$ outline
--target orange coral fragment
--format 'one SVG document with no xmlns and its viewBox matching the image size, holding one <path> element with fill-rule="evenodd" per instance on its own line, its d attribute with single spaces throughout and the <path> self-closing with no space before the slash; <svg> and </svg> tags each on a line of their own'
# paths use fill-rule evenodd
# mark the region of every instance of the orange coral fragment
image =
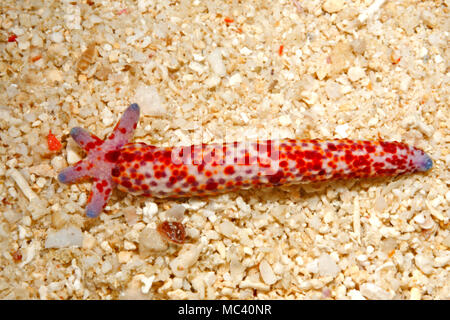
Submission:
<svg viewBox="0 0 450 320">
<path fill-rule="evenodd" d="M 49 150 L 54 151 L 59 151 L 62 147 L 62 146 L 60 142 L 51 132 L 51 129 L 47 137 L 47 141 Z"/>
<path fill-rule="evenodd" d="M 226 17 L 224 20 L 226 24 L 230 24 L 234 22 L 234 19 L 232 18 Z"/>
</svg>

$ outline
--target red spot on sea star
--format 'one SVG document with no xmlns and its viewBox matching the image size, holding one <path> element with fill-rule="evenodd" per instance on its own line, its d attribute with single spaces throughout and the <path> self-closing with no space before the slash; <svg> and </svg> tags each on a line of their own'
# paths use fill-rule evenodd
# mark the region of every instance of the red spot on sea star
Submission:
<svg viewBox="0 0 450 320">
<path fill-rule="evenodd" d="M 105 154 L 105 159 L 110 162 L 117 162 L 118 158 L 119 158 L 120 152 L 116 150 L 112 151 L 111 151 Z"/>
<path fill-rule="evenodd" d="M 228 166 L 224 169 L 224 173 L 228 175 L 230 175 L 236 172 L 235 171 L 235 170 L 233 166 Z"/>
</svg>

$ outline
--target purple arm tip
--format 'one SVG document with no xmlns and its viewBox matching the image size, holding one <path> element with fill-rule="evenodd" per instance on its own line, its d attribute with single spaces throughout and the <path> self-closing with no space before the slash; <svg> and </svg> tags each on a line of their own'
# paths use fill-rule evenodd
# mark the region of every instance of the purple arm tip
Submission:
<svg viewBox="0 0 450 320">
<path fill-rule="evenodd" d="M 65 173 L 64 172 L 60 172 L 58 175 L 58 177 L 57 177 L 59 182 L 63 183 L 67 183 L 67 177 Z"/>
<path fill-rule="evenodd" d="M 425 169 L 422 171 L 427 171 L 431 169 L 433 166 L 433 162 L 431 158 L 431 157 L 426 154 L 424 156 L 423 168 Z"/>
<path fill-rule="evenodd" d="M 140 109 L 137 103 L 134 103 L 130 105 L 129 108 L 130 109 L 134 111 L 139 112 L 140 110 Z"/>
</svg>

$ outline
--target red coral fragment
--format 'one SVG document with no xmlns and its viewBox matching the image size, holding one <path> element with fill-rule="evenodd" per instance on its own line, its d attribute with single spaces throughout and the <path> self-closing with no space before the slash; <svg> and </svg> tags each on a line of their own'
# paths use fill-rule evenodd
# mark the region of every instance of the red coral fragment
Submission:
<svg viewBox="0 0 450 320">
<path fill-rule="evenodd" d="M 17 42 L 17 35 L 13 34 L 11 34 L 8 39 L 8 42 Z"/>
<path fill-rule="evenodd" d="M 186 236 L 184 227 L 182 223 L 178 222 L 173 222 L 165 221 L 163 222 L 157 226 L 157 231 L 167 240 L 177 244 L 183 244 Z"/>
<path fill-rule="evenodd" d="M 12 253 L 12 257 L 15 262 L 20 262 L 22 259 L 22 255 L 20 251 L 21 250 L 18 250 Z"/>
<path fill-rule="evenodd" d="M 125 8 L 117 12 L 117 15 L 128 14 L 128 12 L 127 8 Z"/>
</svg>

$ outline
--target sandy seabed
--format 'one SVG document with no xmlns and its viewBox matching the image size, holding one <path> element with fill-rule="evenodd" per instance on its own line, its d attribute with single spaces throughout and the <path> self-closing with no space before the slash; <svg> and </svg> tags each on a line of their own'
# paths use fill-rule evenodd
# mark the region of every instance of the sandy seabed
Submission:
<svg viewBox="0 0 450 320">
<path fill-rule="evenodd" d="M 449 1 L 299 1 L 94 1 L 2 1 L 0 12 L 0 299 L 450 299 L 450 214 L 449 47 Z M 65 186 L 56 181 L 57 172 L 85 157 L 68 134 L 73 126 L 82 126 L 102 138 L 109 134 L 125 108 L 132 102 L 140 103 L 142 115 L 134 140 L 161 146 L 172 146 L 251 139 L 288 138 L 319 138 L 380 139 L 406 142 L 426 151 L 435 162 L 432 171 L 389 179 L 339 181 L 237 192 L 213 197 L 161 200 L 138 197 L 115 191 L 103 213 L 96 220 L 85 217 L 85 207 L 91 184 L 86 182 Z M 164 242 L 155 228 L 159 223 L 172 218 L 180 219 L 186 227 L 186 243 L 180 246 Z"/>
</svg>

